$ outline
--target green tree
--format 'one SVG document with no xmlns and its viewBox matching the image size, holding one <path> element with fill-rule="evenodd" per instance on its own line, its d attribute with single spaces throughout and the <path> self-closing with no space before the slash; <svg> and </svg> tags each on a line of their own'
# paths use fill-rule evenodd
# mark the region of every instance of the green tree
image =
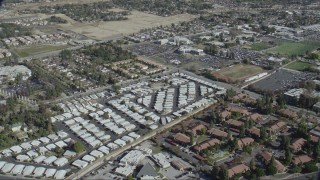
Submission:
<svg viewBox="0 0 320 180">
<path fill-rule="evenodd" d="M 318 53 L 312 53 L 308 55 L 308 58 L 313 59 L 319 59 L 320 57 Z"/>
<path fill-rule="evenodd" d="M 114 91 L 118 93 L 121 88 L 119 85 L 114 84 L 112 87 Z"/>
<path fill-rule="evenodd" d="M 260 129 L 260 138 L 262 141 L 266 141 L 266 140 L 268 137 L 268 135 L 265 127 L 263 125 Z"/>
<path fill-rule="evenodd" d="M 105 119 L 109 119 L 110 117 L 109 118 L 109 114 L 110 113 L 106 112 L 103 114 L 103 116 Z"/>
<path fill-rule="evenodd" d="M 244 147 L 243 150 L 245 152 L 249 154 L 253 153 L 252 152 L 252 147 L 248 145 Z"/>
<path fill-rule="evenodd" d="M 293 155 L 291 151 L 288 149 L 286 149 L 285 152 L 285 164 L 288 165 L 292 162 Z"/>
<path fill-rule="evenodd" d="M 205 135 L 206 134 L 206 130 L 207 129 L 203 128 L 201 130 L 201 135 Z"/>
<path fill-rule="evenodd" d="M 320 142 L 318 142 L 313 149 L 313 155 L 317 163 L 318 161 L 319 163 L 320 153 Z"/>
<path fill-rule="evenodd" d="M 127 178 L 127 180 L 134 180 L 133 176 L 131 175 L 130 174 Z"/>
<path fill-rule="evenodd" d="M 218 179 L 220 172 L 221 168 L 215 164 L 212 168 L 211 173 L 212 178 L 214 179 Z"/>
<path fill-rule="evenodd" d="M 78 142 L 78 141 L 73 144 L 73 149 L 76 153 L 80 153 L 84 151 L 85 149 L 84 145 L 80 142 Z"/>
<path fill-rule="evenodd" d="M 251 160 L 249 166 L 251 171 L 253 171 L 255 168 L 255 162 L 254 158 L 252 159 Z"/>
<path fill-rule="evenodd" d="M 317 167 L 315 162 L 310 162 L 306 164 L 305 165 L 303 169 L 303 170 L 305 173 L 309 173 L 313 172 L 318 171 L 318 167 Z"/>
<path fill-rule="evenodd" d="M 308 128 L 306 124 L 307 123 L 301 122 L 303 123 L 300 123 L 296 132 L 296 137 L 301 137 L 307 139 L 309 135 Z"/>
<path fill-rule="evenodd" d="M 241 125 L 239 135 L 240 138 L 243 138 L 245 135 L 245 129 L 244 125 Z"/>
<path fill-rule="evenodd" d="M 10 111 L 14 111 L 15 108 L 18 102 L 17 98 L 15 97 L 11 97 L 6 100 L 7 107 L 8 107 Z"/>
<path fill-rule="evenodd" d="M 23 74 L 21 73 L 19 73 L 16 77 L 15 79 L 16 83 L 21 83 L 23 79 Z"/>
<path fill-rule="evenodd" d="M 57 157 L 62 157 L 64 152 L 64 149 L 60 148 L 61 147 L 57 147 L 54 149 L 54 153 L 55 152 Z"/>
<path fill-rule="evenodd" d="M 273 155 L 267 167 L 267 170 L 268 174 L 273 175 L 275 175 L 277 173 L 277 169 L 275 165 L 275 159 Z"/>
<path fill-rule="evenodd" d="M 291 140 L 289 136 L 283 136 L 282 138 L 282 142 L 281 145 L 282 143 L 282 147 L 284 150 L 288 150 L 289 148 L 290 142 Z"/>
<path fill-rule="evenodd" d="M 72 56 L 72 52 L 69 50 L 62 50 L 60 53 L 60 58 L 64 61 L 69 61 L 70 60 Z"/>
<path fill-rule="evenodd" d="M 278 106 L 279 104 L 280 110 L 282 107 L 283 109 L 286 103 L 285 99 L 283 95 L 280 95 L 277 100 Z"/>
<path fill-rule="evenodd" d="M 236 91 L 235 91 L 232 89 L 227 89 L 226 94 L 227 99 L 230 99 L 236 95 Z"/>
<path fill-rule="evenodd" d="M 229 141 L 232 137 L 231 132 L 228 128 L 227 134 L 228 132 L 227 137 L 227 138 Z"/>
<path fill-rule="evenodd" d="M 294 164 L 291 170 L 293 174 L 294 173 L 300 173 L 302 170 L 300 166 L 295 164 Z"/>
<path fill-rule="evenodd" d="M 257 177 L 260 177 L 265 176 L 265 170 L 259 167 L 255 169 L 255 173 Z"/>
<path fill-rule="evenodd" d="M 224 41 L 224 37 L 223 33 L 220 33 L 219 35 L 219 39 L 222 43 Z"/>
<path fill-rule="evenodd" d="M 49 132 L 53 132 L 52 122 L 49 120 L 47 123 L 47 131 Z"/>
<path fill-rule="evenodd" d="M 221 170 L 219 172 L 218 178 L 219 177 L 218 179 L 224 180 L 228 180 L 229 178 L 228 170 L 224 167 L 221 167 Z"/>
</svg>

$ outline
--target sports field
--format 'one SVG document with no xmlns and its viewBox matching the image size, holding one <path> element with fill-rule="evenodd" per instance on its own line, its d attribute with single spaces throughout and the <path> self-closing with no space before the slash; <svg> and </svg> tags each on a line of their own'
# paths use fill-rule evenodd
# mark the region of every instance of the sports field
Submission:
<svg viewBox="0 0 320 180">
<path fill-rule="evenodd" d="M 213 73 L 214 76 L 219 79 L 223 80 L 227 82 L 235 82 L 245 80 L 245 79 L 250 77 L 261 73 L 265 71 L 264 70 L 258 66 L 250 65 L 238 64 L 240 65 L 235 65 L 230 67 L 224 68 L 218 71 Z"/>
<path fill-rule="evenodd" d="M 305 71 L 309 69 L 314 67 L 314 65 L 306 62 L 296 61 L 292 63 L 291 63 L 286 66 L 285 67 L 285 68 L 299 71 Z"/>
<path fill-rule="evenodd" d="M 13 50 L 21 57 L 26 57 L 39 54 L 46 53 L 50 52 L 64 49 L 70 47 L 70 45 L 69 45 L 63 44 L 65 45 L 37 45 L 24 48 L 17 48 Z"/>
<path fill-rule="evenodd" d="M 251 49 L 257 51 L 259 51 L 267 49 L 271 47 L 268 43 L 264 42 L 258 42 L 260 43 L 255 43 L 251 45 L 250 46 Z"/>
<path fill-rule="evenodd" d="M 268 52 L 277 54 L 290 55 L 303 55 L 307 52 L 305 51 L 310 51 L 310 52 L 318 48 L 320 48 L 320 42 L 310 41 L 293 42 L 289 41 L 280 41 L 279 45 L 275 47 L 268 50 Z"/>
</svg>

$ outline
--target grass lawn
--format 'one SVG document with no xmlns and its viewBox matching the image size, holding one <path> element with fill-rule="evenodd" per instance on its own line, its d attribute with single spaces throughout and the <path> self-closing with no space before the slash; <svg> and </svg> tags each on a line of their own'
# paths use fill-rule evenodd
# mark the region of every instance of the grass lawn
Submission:
<svg viewBox="0 0 320 180">
<path fill-rule="evenodd" d="M 294 61 L 296 62 L 291 63 L 284 67 L 286 68 L 299 71 L 304 71 L 310 68 L 314 67 L 314 65 L 309 63 L 298 61 Z"/>
<path fill-rule="evenodd" d="M 268 43 L 264 42 L 258 42 L 260 43 L 255 43 L 250 46 L 251 49 L 257 51 L 259 51 L 267 49 L 271 47 Z"/>
<path fill-rule="evenodd" d="M 18 48 L 13 50 L 21 57 L 26 57 L 39 54 L 55 51 L 64 49 L 70 47 L 70 45 L 37 45 L 33 46 L 24 48 Z"/>
<path fill-rule="evenodd" d="M 222 75 L 235 80 L 239 80 L 253 75 L 257 74 L 264 71 L 263 70 L 263 69 L 257 66 L 251 65 L 236 65 L 230 68 L 225 69 L 222 69 L 220 73 Z"/>
<path fill-rule="evenodd" d="M 196 141 L 197 143 L 198 144 L 199 144 L 209 139 L 208 138 L 206 135 L 201 135 L 199 136 L 198 136 Z"/>
<path fill-rule="evenodd" d="M 152 153 L 155 154 L 160 153 L 162 150 L 161 146 L 154 146 L 150 149 L 152 149 Z"/>
<path fill-rule="evenodd" d="M 303 55 L 307 52 L 305 51 L 310 51 L 310 52 L 318 48 L 320 48 L 320 42 L 310 41 L 295 42 L 287 41 L 280 41 L 280 44 L 277 46 L 268 50 L 268 52 L 277 54 L 292 55 Z"/>
<path fill-rule="evenodd" d="M 221 160 L 228 157 L 230 155 L 229 152 L 223 152 L 216 154 L 212 156 L 209 156 L 207 160 L 210 161 L 208 162 L 214 164 L 214 162 Z"/>
</svg>

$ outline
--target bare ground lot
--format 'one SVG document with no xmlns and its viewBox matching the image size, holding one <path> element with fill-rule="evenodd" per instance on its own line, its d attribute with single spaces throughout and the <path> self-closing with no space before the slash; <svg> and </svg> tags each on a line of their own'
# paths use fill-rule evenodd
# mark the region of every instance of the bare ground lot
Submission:
<svg viewBox="0 0 320 180">
<path fill-rule="evenodd" d="M 86 23 L 82 23 L 76 22 L 67 17 L 60 14 L 59 16 L 67 20 L 69 23 L 61 25 L 61 29 L 70 30 L 80 34 L 82 34 L 90 38 L 98 40 L 103 40 L 106 38 L 111 36 L 132 34 L 133 33 L 138 32 L 142 29 L 156 27 L 162 25 L 171 25 L 169 24 L 190 20 L 195 18 L 196 16 L 188 14 L 183 14 L 167 17 L 163 17 L 155 15 L 145 13 L 137 11 L 132 11 L 132 14 L 127 17 L 130 19 L 123 21 L 112 21 L 106 22 Z"/>
</svg>

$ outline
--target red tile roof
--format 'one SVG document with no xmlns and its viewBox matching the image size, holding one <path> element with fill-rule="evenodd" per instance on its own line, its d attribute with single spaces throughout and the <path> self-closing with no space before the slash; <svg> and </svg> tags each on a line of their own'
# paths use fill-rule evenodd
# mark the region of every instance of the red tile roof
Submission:
<svg viewBox="0 0 320 180">
<path fill-rule="evenodd" d="M 190 137 L 186 135 L 181 133 L 178 133 L 173 136 L 174 140 L 179 142 L 182 143 L 186 143 L 186 144 L 191 142 L 191 141 Z"/>
<path fill-rule="evenodd" d="M 293 163 L 297 165 L 300 164 L 304 164 L 309 162 L 313 160 L 312 158 L 307 155 L 302 155 L 294 157 Z"/>
<path fill-rule="evenodd" d="M 241 164 L 234 166 L 228 169 L 228 173 L 229 177 L 230 178 L 237 174 L 244 173 L 249 170 L 250 170 L 250 168 L 244 164 Z"/>
<path fill-rule="evenodd" d="M 219 137 L 227 137 L 228 135 L 229 134 L 221 130 L 215 128 L 211 128 L 211 129 L 206 132 L 209 133 L 211 135 L 213 135 Z"/>
</svg>

